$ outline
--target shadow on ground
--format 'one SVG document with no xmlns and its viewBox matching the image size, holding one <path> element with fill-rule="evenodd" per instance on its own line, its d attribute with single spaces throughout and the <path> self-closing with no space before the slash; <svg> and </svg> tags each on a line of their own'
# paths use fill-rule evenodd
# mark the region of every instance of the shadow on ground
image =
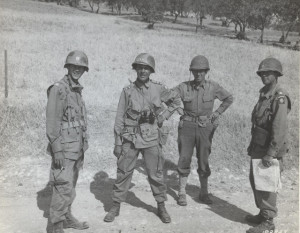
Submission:
<svg viewBox="0 0 300 233">
<path fill-rule="evenodd" d="M 96 173 L 94 177 L 94 181 L 91 182 L 90 187 L 90 192 L 94 194 L 95 198 L 103 203 L 105 212 L 106 211 L 107 213 L 112 206 L 112 201 L 111 196 L 113 185 L 115 180 L 110 178 L 109 177 L 107 173 L 103 171 L 99 171 L 101 172 Z M 138 208 L 142 208 L 146 210 L 155 214 L 156 214 L 156 208 L 141 201 L 133 192 L 129 191 L 127 196 L 126 203 Z M 135 184 L 131 183 L 130 187 L 131 189 L 134 185 Z"/>
<path fill-rule="evenodd" d="M 48 183 L 45 187 L 45 188 L 37 192 L 37 204 L 38 208 L 44 212 L 43 215 L 44 218 L 47 218 L 48 221 L 47 222 L 46 232 L 48 233 L 52 233 L 53 232 L 53 228 L 52 224 L 50 220 L 50 212 L 49 214 L 51 200 L 52 196 L 52 186 Z"/>
</svg>

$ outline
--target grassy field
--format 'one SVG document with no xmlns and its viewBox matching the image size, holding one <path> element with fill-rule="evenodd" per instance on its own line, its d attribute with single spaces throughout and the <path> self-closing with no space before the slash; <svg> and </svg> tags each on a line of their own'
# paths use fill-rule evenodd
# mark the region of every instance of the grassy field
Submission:
<svg viewBox="0 0 300 233">
<path fill-rule="evenodd" d="M 147 52 L 153 55 L 156 61 L 156 73 L 150 77 L 171 87 L 189 79 L 189 62 L 195 55 L 202 54 L 209 59 L 211 67 L 209 78 L 217 82 L 234 94 L 234 103 L 221 118 L 221 124 L 215 135 L 211 157 L 212 171 L 227 167 L 235 174 L 248 167 L 249 160 L 246 151 L 250 138 L 250 115 L 258 97 L 258 92 L 262 85 L 260 78 L 255 73 L 261 60 L 271 55 L 282 61 L 285 76 L 280 79 L 280 83 L 290 94 L 293 109 L 289 115 L 289 127 L 290 151 L 286 156 L 285 167 L 298 169 L 299 141 L 299 52 L 281 49 L 249 42 L 226 39 L 185 30 L 171 29 L 172 24 L 167 22 L 157 26 L 155 30 L 145 30 L 146 24 L 125 19 L 121 17 L 92 14 L 64 6 L 60 7 L 53 3 L 18 0 L 0 0 L 0 41 L 1 53 L 5 48 L 8 53 L 9 98 L 4 99 L 4 82 L 1 80 L 0 133 L 0 159 L 4 161 L 14 157 L 35 157 L 39 159 L 47 158 L 45 151 L 47 143 L 45 132 L 45 122 L 46 90 L 52 83 L 62 78 L 66 71 L 63 67 L 66 55 L 71 51 L 77 49 L 83 50 L 89 57 L 90 71 L 83 76 L 81 83 L 85 87 L 83 94 L 87 106 L 90 137 L 90 148 L 86 154 L 87 168 L 104 169 L 115 168 L 115 159 L 112 153 L 113 145 L 113 124 L 119 96 L 123 87 L 129 84 L 128 78 L 134 81 L 136 73 L 131 69 L 131 64 L 138 53 Z M 176 145 L 178 115 L 174 115 L 167 124 L 171 129 L 169 140 L 164 150 L 167 158 L 176 163 L 178 159 L 177 144 Z M 4 74 L 4 56 L 0 55 L 0 75 Z"/>
</svg>

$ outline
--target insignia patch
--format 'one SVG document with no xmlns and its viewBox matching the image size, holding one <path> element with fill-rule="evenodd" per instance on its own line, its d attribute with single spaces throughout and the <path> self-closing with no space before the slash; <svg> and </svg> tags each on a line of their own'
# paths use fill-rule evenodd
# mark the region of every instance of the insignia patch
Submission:
<svg viewBox="0 0 300 233">
<path fill-rule="evenodd" d="M 280 104 L 284 104 L 285 102 L 284 98 L 279 98 L 279 102 Z"/>
<path fill-rule="evenodd" d="M 76 61 L 80 61 L 80 57 L 78 55 L 76 58 Z"/>
<path fill-rule="evenodd" d="M 57 86 L 61 85 L 58 83 L 53 84 L 56 86 Z"/>
</svg>

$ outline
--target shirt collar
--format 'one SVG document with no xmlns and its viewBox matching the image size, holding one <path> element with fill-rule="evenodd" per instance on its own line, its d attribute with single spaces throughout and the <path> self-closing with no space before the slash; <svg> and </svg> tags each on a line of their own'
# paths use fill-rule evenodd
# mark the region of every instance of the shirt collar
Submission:
<svg viewBox="0 0 300 233">
<path fill-rule="evenodd" d="M 72 90 L 77 90 L 81 91 L 83 88 L 83 87 L 78 81 L 77 83 L 73 81 L 71 77 L 68 75 L 67 74 L 66 78 L 69 85 Z"/>
<path fill-rule="evenodd" d="M 198 87 L 203 87 L 203 89 L 206 89 L 207 85 L 207 81 L 205 80 L 199 85 L 198 86 L 194 80 L 192 83 L 192 85 L 194 89 L 198 90 L 200 88 Z"/>
<path fill-rule="evenodd" d="M 261 98 L 265 97 L 267 99 L 271 98 L 276 92 L 276 91 L 278 88 L 278 84 L 276 84 L 276 86 L 271 90 L 269 90 L 266 94 L 265 91 L 265 87 L 261 88 L 260 91 L 260 96 Z"/>
<path fill-rule="evenodd" d="M 135 85 L 139 88 L 142 88 L 144 86 L 148 89 L 150 85 L 150 79 L 145 83 L 142 82 L 137 79 L 136 79 L 135 83 L 134 81 Z"/>
</svg>

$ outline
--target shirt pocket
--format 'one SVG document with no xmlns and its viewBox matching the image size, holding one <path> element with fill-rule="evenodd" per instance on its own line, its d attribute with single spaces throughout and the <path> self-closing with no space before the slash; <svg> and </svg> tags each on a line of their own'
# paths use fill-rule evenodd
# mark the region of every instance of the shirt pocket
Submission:
<svg viewBox="0 0 300 233">
<path fill-rule="evenodd" d="M 212 111 L 214 102 L 214 96 L 211 94 L 207 95 L 204 95 L 202 99 L 203 101 L 203 105 L 204 109 L 209 110 L 211 109 Z"/>
</svg>

